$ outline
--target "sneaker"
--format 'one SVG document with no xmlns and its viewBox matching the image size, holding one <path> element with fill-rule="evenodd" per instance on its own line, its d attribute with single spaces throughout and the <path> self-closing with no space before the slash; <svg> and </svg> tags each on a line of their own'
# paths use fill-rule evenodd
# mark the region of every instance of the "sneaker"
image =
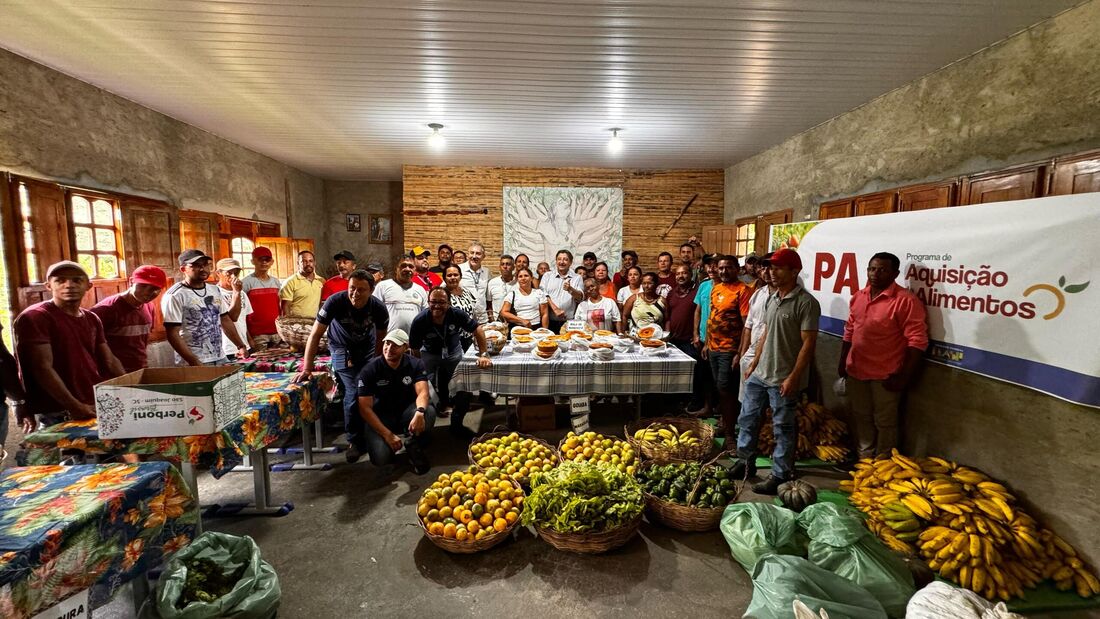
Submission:
<svg viewBox="0 0 1100 619">
<path fill-rule="evenodd" d="M 358 446 L 353 443 L 349 443 L 345 452 L 345 456 L 347 463 L 352 464 L 358 462 L 362 455 Z"/>
<path fill-rule="evenodd" d="M 430 462 L 418 444 L 413 441 L 408 441 L 405 446 L 405 450 L 409 460 L 413 472 L 418 475 L 422 475 L 426 473 L 430 470 L 431 466 Z"/>
<path fill-rule="evenodd" d="M 743 480 L 756 477 L 756 469 L 755 464 L 750 465 L 744 460 L 738 459 L 730 470 L 729 474 L 732 479 L 737 480 Z"/>
<path fill-rule="evenodd" d="M 460 441 L 468 444 L 477 434 L 463 425 L 450 425 L 449 432 L 452 437 Z"/>
<path fill-rule="evenodd" d="M 773 496 L 777 494 L 779 486 L 789 480 L 783 479 L 774 475 L 770 475 L 767 479 L 762 482 L 753 485 L 752 489 L 754 493 L 764 495 L 769 495 Z"/>
<path fill-rule="evenodd" d="M 705 404 L 693 403 L 689 403 L 685 408 L 684 412 L 688 415 L 698 417 L 708 416 L 709 410 Z"/>
</svg>

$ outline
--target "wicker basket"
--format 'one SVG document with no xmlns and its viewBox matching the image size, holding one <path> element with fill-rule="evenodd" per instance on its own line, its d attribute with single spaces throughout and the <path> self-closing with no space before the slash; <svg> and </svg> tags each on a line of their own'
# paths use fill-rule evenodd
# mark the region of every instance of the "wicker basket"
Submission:
<svg viewBox="0 0 1100 619">
<path fill-rule="evenodd" d="M 495 431 L 480 435 L 473 440 L 467 450 L 467 457 L 470 464 L 477 466 L 478 470 L 484 472 L 486 469 L 477 464 L 472 450 L 473 446 L 491 439 L 506 436 L 514 432 L 501 432 Z M 561 461 L 561 457 L 557 449 L 545 441 L 534 436 L 516 432 L 520 440 L 529 439 L 547 448 L 555 459 L 554 466 L 556 467 Z M 530 476 L 519 479 L 519 482 L 524 489 L 529 489 L 530 485 Z"/>
<path fill-rule="evenodd" d="M 624 433 L 627 441 L 636 451 L 647 459 L 662 463 L 681 461 L 703 461 L 713 452 L 714 442 L 714 428 L 698 419 L 683 417 L 661 417 L 634 421 L 624 425 Z M 662 423 L 671 425 L 677 428 L 681 433 L 690 430 L 699 438 L 699 443 L 693 446 L 680 446 L 673 448 L 635 439 L 633 435 L 638 430 L 646 427 L 653 423 Z"/>
<path fill-rule="evenodd" d="M 314 324 L 314 318 L 278 317 L 276 321 L 276 328 L 281 338 L 296 352 L 304 351 Z M 328 352 L 328 346 L 327 331 L 322 335 L 319 345 L 319 352 Z"/>
<path fill-rule="evenodd" d="M 616 528 L 600 532 L 572 533 L 561 533 L 548 528 L 536 526 L 536 530 L 541 538 L 555 548 L 562 551 L 585 554 L 597 554 L 606 552 L 622 546 L 636 534 L 641 521 L 641 513 L 635 519 Z"/>
<path fill-rule="evenodd" d="M 456 554 L 471 554 L 487 550 L 501 543 L 512 536 L 518 525 L 518 520 L 503 531 L 491 533 L 480 540 L 471 541 L 461 541 L 430 534 L 422 518 L 417 517 L 417 522 L 427 539 L 440 548 L 448 552 Z M 512 479 L 513 484 L 522 494 L 523 488 Z"/>
<path fill-rule="evenodd" d="M 634 465 L 636 469 L 641 463 L 641 459 L 636 447 L 628 441 L 625 440 L 617 436 L 609 434 L 603 434 L 604 438 L 609 439 L 613 441 L 630 445 L 635 452 L 635 461 Z M 556 451 L 559 463 L 568 461 L 564 454 L 565 450 L 564 444 L 568 437 L 563 437 L 558 443 Z M 592 460 L 587 460 L 586 462 L 593 464 L 599 464 L 599 462 Z"/>
<path fill-rule="evenodd" d="M 719 525 L 726 506 L 715 508 L 702 508 L 683 505 L 657 496 L 643 490 L 648 514 L 657 522 L 672 529 L 688 532 L 707 531 L 717 529 Z M 735 493 L 728 503 L 735 503 L 743 487 L 743 482 L 734 481 L 735 487 Z M 653 461 L 648 461 L 641 466 L 639 473 L 647 468 L 659 464 Z M 704 468 L 711 465 L 726 452 L 722 452 L 715 458 L 703 465 Z M 698 479 L 692 490 L 693 493 L 697 491 Z"/>
</svg>

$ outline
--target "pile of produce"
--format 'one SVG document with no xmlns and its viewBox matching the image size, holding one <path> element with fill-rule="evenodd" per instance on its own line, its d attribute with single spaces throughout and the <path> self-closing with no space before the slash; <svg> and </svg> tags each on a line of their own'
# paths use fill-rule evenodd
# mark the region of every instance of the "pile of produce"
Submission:
<svg viewBox="0 0 1100 619">
<path fill-rule="evenodd" d="M 430 535 L 461 541 L 475 541 L 497 532 L 505 531 L 518 521 L 524 504 L 524 493 L 514 485 L 509 477 L 496 468 L 491 468 L 481 473 L 472 465 L 468 470 L 459 470 L 448 474 L 444 473 L 425 491 L 417 505 L 417 513 Z"/>
<path fill-rule="evenodd" d="M 850 501 L 868 515 L 868 527 L 895 551 L 922 556 L 934 572 L 989 599 L 1006 600 L 1024 595 L 1024 589 L 1051 578 L 1059 590 L 1075 589 L 1082 598 L 1100 594 L 1100 583 L 1092 569 L 1081 560 L 1074 548 L 1023 511 L 1009 490 L 980 471 L 937 457 L 909 458 L 894 451 L 891 457 L 860 460 L 852 474 L 853 479 L 841 482 L 841 489 L 851 492 Z"/>
<path fill-rule="evenodd" d="M 725 468 L 717 465 L 709 465 L 704 468 L 701 464 L 693 462 L 649 466 L 642 469 L 638 475 L 639 481 L 646 492 L 658 498 L 682 505 L 706 509 L 724 507 L 736 496 L 736 489 Z"/>
<path fill-rule="evenodd" d="M 680 446 L 695 446 L 700 443 L 700 439 L 694 435 L 692 430 L 681 432 L 675 426 L 665 423 L 654 423 L 638 430 L 633 435 L 634 439 L 655 445 L 660 445 L 674 449 Z"/>
<path fill-rule="evenodd" d="M 608 531 L 630 522 L 640 515 L 644 507 L 642 488 L 633 477 L 612 466 L 598 466 L 586 463 L 566 462 L 551 471 L 536 473 L 532 480 L 532 488 L 526 499 L 521 523 L 549 529 L 562 533 L 579 533 Z"/>
<path fill-rule="evenodd" d="M 627 443 L 618 439 L 606 437 L 598 433 L 591 431 L 578 435 L 570 431 L 559 445 L 559 449 L 563 461 L 569 461 L 581 463 L 587 462 L 614 467 L 628 475 L 633 475 L 636 470 L 637 460 L 633 448 Z"/>
<path fill-rule="evenodd" d="M 469 450 L 474 461 L 481 469 L 497 468 L 521 483 L 525 483 L 531 474 L 538 471 L 549 471 L 559 462 L 554 450 L 545 444 L 529 437 L 522 437 L 517 433 L 513 432 L 502 436 L 495 436 L 472 444 Z"/>
<path fill-rule="evenodd" d="M 849 450 L 843 443 L 848 431 L 846 424 L 837 418 L 822 405 L 804 400 L 799 406 L 797 412 L 798 434 L 796 458 L 800 460 L 814 458 L 829 462 L 843 462 L 847 459 Z M 775 445 L 771 410 L 767 409 L 761 428 L 758 443 L 759 453 L 769 455 L 773 452 Z"/>
<path fill-rule="evenodd" d="M 186 578 L 182 595 L 177 602 L 177 607 L 181 609 L 194 602 L 211 603 L 229 593 L 236 585 L 241 578 L 248 564 L 243 564 L 231 574 L 226 574 L 216 562 L 208 558 L 202 558 L 191 558 L 185 561 L 186 573 Z"/>
</svg>

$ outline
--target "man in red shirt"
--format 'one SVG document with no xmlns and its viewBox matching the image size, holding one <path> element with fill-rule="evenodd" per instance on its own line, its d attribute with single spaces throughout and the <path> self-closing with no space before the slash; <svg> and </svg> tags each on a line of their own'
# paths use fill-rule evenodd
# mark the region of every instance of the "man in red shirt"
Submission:
<svg viewBox="0 0 1100 619">
<path fill-rule="evenodd" d="M 668 291 L 676 285 L 675 276 L 672 270 L 673 256 L 668 252 L 661 252 L 658 257 L 657 262 L 658 288 L 658 293 L 661 297 L 665 297 Z"/>
<path fill-rule="evenodd" d="M 253 272 L 242 280 L 242 291 L 248 298 L 253 310 L 246 318 L 247 329 L 256 347 L 278 347 L 282 342 L 277 330 L 275 322 L 280 312 L 279 292 L 282 284 L 279 279 L 268 274 L 273 264 L 273 255 L 269 248 L 260 246 L 255 248 L 252 253 Z"/>
<path fill-rule="evenodd" d="M 41 423 L 52 425 L 68 418 L 83 419 L 95 417 L 94 384 L 125 373 L 125 369 L 112 352 L 106 341 L 101 320 L 94 314 L 79 307 L 91 284 L 86 273 L 80 265 L 69 260 L 51 265 L 47 270 L 45 286 L 53 298 L 28 307 L 15 319 L 14 326 L 17 358 L 28 399 L 28 413 L 37 415 Z"/>
<path fill-rule="evenodd" d="M 147 345 L 155 314 L 152 303 L 167 286 L 167 276 L 160 267 L 146 265 L 135 269 L 130 278 L 131 286 L 125 291 L 102 300 L 90 309 L 102 322 L 107 343 L 128 374 L 147 366 Z"/>
<path fill-rule="evenodd" d="M 917 297 L 896 283 L 900 268 L 900 260 L 893 254 L 882 252 L 871 257 L 868 268 L 868 285 L 853 296 L 850 302 L 850 313 L 845 328 L 838 372 L 841 377 L 845 377 L 861 458 L 890 453 L 898 444 L 898 406 L 901 394 L 909 384 L 928 344 L 928 332 L 925 307 Z"/>
<path fill-rule="evenodd" d="M 322 302 L 335 293 L 348 290 L 348 278 L 351 272 L 357 269 L 357 261 L 354 255 L 348 250 L 342 250 L 333 257 L 337 270 L 337 274 L 324 282 L 321 293 L 321 300 Z"/>
<path fill-rule="evenodd" d="M 431 254 L 430 251 L 420 246 L 416 246 L 409 251 L 414 260 L 414 272 L 412 276 L 413 283 L 421 287 L 427 292 L 434 288 L 443 285 L 442 275 L 429 271 L 428 260 Z"/>
</svg>

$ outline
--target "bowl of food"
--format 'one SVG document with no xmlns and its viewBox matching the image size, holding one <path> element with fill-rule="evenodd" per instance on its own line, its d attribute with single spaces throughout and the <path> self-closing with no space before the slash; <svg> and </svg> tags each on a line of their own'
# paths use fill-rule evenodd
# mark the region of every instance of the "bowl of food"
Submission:
<svg viewBox="0 0 1100 619">
<path fill-rule="evenodd" d="M 640 344 L 643 354 L 660 355 L 667 355 L 667 344 L 660 339 L 650 339 L 641 339 Z"/>
<path fill-rule="evenodd" d="M 589 354 L 593 359 L 603 361 L 608 361 L 614 358 L 614 345 L 604 342 L 594 342 L 589 347 Z"/>
<path fill-rule="evenodd" d="M 556 342 L 544 339 L 538 342 L 534 349 L 534 355 L 538 358 L 544 360 L 549 360 L 560 354 L 559 346 Z"/>
<path fill-rule="evenodd" d="M 570 348 L 570 337 L 563 335 L 551 335 L 540 341 L 545 342 L 551 342 L 558 346 L 562 352 L 567 352 Z"/>
<path fill-rule="evenodd" d="M 575 333 L 569 337 L 569 342 L 574 350 L 587 350 L 591 344 L 591 335 L 587 338 Z"/>
<path fill-rule="evenodd" d="M 600 338 L 614 337 L 616 336 L 615 332 L 608 330 L 597 330 L 594 332 L 594 336 Z"/>
<path fill-rule="evenodd" d="M 512 338 L 512 349 L 516 352 L 529 352 L 534 348 L 537 341 L 536 339 L 529 335 L 519 335 Z"/>
<path fill-rule="evenodd" d="M 651 339 L 658 339 L 663 336 L 663 332 L 660 326 L 654 325 L 649 325 L 638 328 L 636 332 L 637 337 L 642 340 Z"/>
<path fill-rule="evenodd" d="M 540 328 L 529 333 L 534 339 L 541 339 L 555 335 L 552 331 L 546 328 Z"/>
<path fill-rule="evenodd" d="M 532 333 L 532 329 L 526 327 L 518 326 L 514 326 L 511 331 L 511 335 L 514 339 L 518 336 L 528 336 Z"/>
</svg>

